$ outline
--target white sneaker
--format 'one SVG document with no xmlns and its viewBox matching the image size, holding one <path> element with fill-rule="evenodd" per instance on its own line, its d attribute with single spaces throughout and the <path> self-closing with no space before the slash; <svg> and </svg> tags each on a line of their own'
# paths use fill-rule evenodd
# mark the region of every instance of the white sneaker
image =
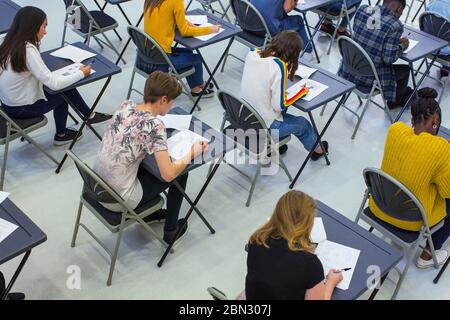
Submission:
<svg viewBox="0 0 450 320">
<path fill-rule="evenodd" d="M 448 252 L 446 250 L 442 249 L 440 250 L 435 250 L 436 257 L 437 259 L 438 265 L 442 265 L 446 260 L 448 256 Z M 433 259 L 427 260 L 420 258 L 420 255 L 416 263 L 417 268 L 421 269 L 425 269 L 434 265 Z"/>
</svg>

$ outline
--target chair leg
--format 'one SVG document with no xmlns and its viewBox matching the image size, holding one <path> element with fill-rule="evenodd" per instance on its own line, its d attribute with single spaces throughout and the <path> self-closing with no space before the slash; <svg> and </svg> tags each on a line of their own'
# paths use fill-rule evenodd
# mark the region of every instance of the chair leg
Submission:
<svg viewBox="0 0 450 320">
<path fill-rule="evenodd" d="M 367 201 L 369 195 L 369 191 L 367 189 L 364 194 L 363 199 L 357 214 L 355 221 L 355 223 L 359 223 L 358 222 L 360 218 L 361 213 L 362 213 Z M 373 230 L 373 226 L 371 229 Z M 369 232 L 371 232 L 370 230 Z"/>
<path fill-rule="evenodd" d="M 441 103 L 442 98 L 445 92 L 445 89 L 449 80 L 450 77 L 447 77 L 443 84 L 442 83 L 443 87 L 440 94 L 438 101 L 438 103 Z"/>
<path fill-rule="evenodd" d="M 408 22 L 409 17 L 412 9 L 412 6 L 414 2 L 414 0 L 411 0 L 411 4 L 409 5 L 408 6 L 408 10 L 405 20 L 405 24 L 409 23 Z"/>
<path fill-rule="evenodd" d="M 118 55 L 116 56 L 120 56 L 120 54 L 116 48 L 114 47 L 112 43 L 103 31 L 102 34 L 102 35 L 105 39 L 109 45 L 112 50 Z M 126 62 L 123 57 L 121 57 L 121 61 L 125 64 L 126 64 Z"/>
<path fill-rule="evenodd" d="M 74 231 L 72 238 L 71 245 L 72 248 L 75 247 L 77 235 L 78 233 L 80 223 L 81 215 L 83 207 L 83 205 L 81 201 L 80 201 L 75 224 Z"/>
<path fill-rule="evenodd" d="M 277 150 L 277 152 L 278 158 L 280 163 L 279 164 L 285 172 L 290 182 L 291 181 L 293 180 L 293 179 L 286 165 L 282 159 L 281 158 L 278 152 Z"/>
<path fill-rule="evenodd" d="M 127 99 L 129 99 L 131 95 L 131 93 L 133 86 L 134 81 L 136 72 L 135 71 L 133 67 L 133 69 L 131 79 L 129 86 L 129 87 L 127 95 Z"/>
<path fill-rule="evenodd" d="M 431 255 L 434 263 L 434 266 L 437 270 L 439 267 L 439 266 L 436 255 L 434 246 L 431 235 L 428 234 L 426 237 L 427 237 L 428 241 L 427 241 L 430 248 Z"/>
<path fill-rule="evenodd" d="M 363 110 L 360 116 L 358 117 L 358 121 L 356 125 L 352 135 L 351 137 L 352 141 L 355 137 L 361 123 L 364 115 L 368 108 L 368 106 L 370 102 L 370 98 L 368 99 L 367 99 L 365 104 L 363 108 Z"/>
<path fill-rule="evenodd" d="M 327 55 L 329 55 L 334 41 L 336 37 L 337 31 L 339 27 L 340 23 L 342 19 L 343 18 L 340 18 L 337 23 L 336 27 L 334 31 L 331 39 L 330 44 L 327 51 Z"/>
<path fill-rule="evenodd" d="M 221 72 L 224 72 L 225 65 L 228 59 L 229 53 L 228 53 L 230 48 L 229 47 L 224 58 L 221 68 Z"/>
<path fill-rule="evenodd" d="M 7 132 L 5 146 L 3 161 L 2 168 L 1 176 L 0 181 L 0 190 L 3 191 L 4 182 L 7 164 L 7 160 L 9 147 L 11 126 L 10 122 L 7 122 Z"/>
<path fill-rule="evenodd" d="M 103 45 L 98 39 L 96 36 L 93 36 L 94 39 L 99 46 L 100 46 L 101 50 L 104 50 L 104 46 Z"/>
<path fill-rule="evenodd" d="M 258 160 L 258 162 L 256 172 L 252 180 L 252 182 L 248 197 L 246 204 L 247 207 L 249 207 L 251 202 L 251 200 L 256 184 L 258 176 L 260 175 L 261 165 Z"/>
<path fill-rule="evenodd" d="M 400 274 L 400 277 L 393 294 L 391 298 L 391 300 L 395 300 L 399 291 L 403 281 L 411 264 L 417 250 L 419 246 L 419 241 L 415 241 L 417 242 L 408 250 L 407 255 L 407 262 L 404 269 L 403 270 Z"/>
<path fill-rule="evenodd" d="M 118 235 L 117 236 L 116 242 L 113 254 L 111 257 L 111 260 L 109 274 L 107 282 L 107 286 L 111 286 L 112 282 L 112 279 L 118 254 L 120 246 L 123 231 L 123 227 L 125 220 L 126 213 L 124 212 L 122 215 L 122 219 Z"/>
</svg>

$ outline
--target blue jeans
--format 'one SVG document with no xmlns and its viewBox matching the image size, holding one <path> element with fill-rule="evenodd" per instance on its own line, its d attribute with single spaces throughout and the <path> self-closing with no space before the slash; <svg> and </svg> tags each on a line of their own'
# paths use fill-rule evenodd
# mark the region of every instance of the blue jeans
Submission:
<svg viewBox="0 0 450 320">
<path fill-rule="evenodd" d="M 333 13 L 335 12 L 339 13 L 342 7 L 343 3 L 341 0 L 339 0 L 329 5 L 319 8 L 320 10 L 325 11 L 330 11 L 328 12 Z M 356 10 L 353 13 L 349 14 L 350 21 L 352 19 L 356 12 L 362 1 L 363 0 L 346 0 L 347 9 L 349 9 L 355 6 L 356 6 Z M 340 27 L 347 27 L 348 23 L 349 23 L 346 16 L 344 16 L 340 24 Z"/>
<path fill-rule="evenodd" d="M 306 150 L 310 151 L 312 150 L 317 139 L 317 136 L 312 126 L 307 119 L 301 116 L 295 116 L 285 113 L 283 116 L 283 122 L 275 120 L 270 126 L 270 130 L 278 130 L 278 137 L 281 138 L 286 137 L 292 134 L 296 136 L 304 146 Z"/>
<path fill-rule="evenodd" d="M 195 70 L 194 74 L 186 77 L 188 84 L 191 89 L 204 83 L 203 76 L 203 71 L 202 60 L 198 54 L 194 54 L 192 50 L 185 48 L 172 48 L 172 53 L 167 55 L 178 72 L 182 72 L 194 66 Z M 141 70 L 149 74 L 155 71 L 159 71 L 168 72 L 169 64 L 157 64 L 159 65 L 149 64 L 138 60 L 137 67 Z"/>
<path fill-rule="evenodd" d="M 432 235 L 432 238 L 433 244 L 436 250 L 441 249 L 444 243 L 448 238 L 450 235 L 450 199 L 446 199 L 446 207 L 447 215 L 444 219 L 444 225 Z"/>
<path fill-rule="evenodd" d="M 56 129 L 56 134 L 64 134 L 66 130 L 66 125 L 68 114 L 68 105 L 64 99 L 60 94 L 55 94 L 53 95 L 45 92 L 45 94 L 47 101 L 42 99 L 37 101 L 32 105 L 18 106 L 11 107 L 4 104 L 1 106 L 10 117 L 20 119 L 24 119 L 36 117 L 47 113 L 53 110 Z M 87 118 L 90 114 L 90 109 L 76 89 L 72 89 L 64 92 L 66 96 L 79 111 Z"/>
<path fill-rule="evenodd" d="M 294 30 L 299 33 L 300 36 L 303 42 L 303 44 L 305 52 L 311 53 L 312 51 L 312 47 L 309 43 L 309 39 L 302 17 L 298 15 L 292 15 L 294 16 L 289 16 L 285 19 L 283 21 L 283 29 L 286 30 Z"/>
</svg>

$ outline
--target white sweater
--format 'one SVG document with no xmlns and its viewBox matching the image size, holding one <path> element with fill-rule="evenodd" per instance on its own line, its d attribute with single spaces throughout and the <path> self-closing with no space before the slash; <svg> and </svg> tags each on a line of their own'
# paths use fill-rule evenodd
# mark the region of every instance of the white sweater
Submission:
<svg viewBox="0 0 450 320">
<path fill-rule="evenodd" d="M 246 58 L 241 85 L 241 97 L 257 110 L 269 128 L 274 120 L 283 121 L 281 112 L 305 94 L 303 91 L 294 94 L 287 98 L 286 93 L 286 83 L 288 75 L 286 65 L 281 59 L 274 57 L 261 58 L 257 49 L 249 52 Z"/>
<path fill-rule="evenodd" d="M 26 47 L 26 63 L 28 71 L 19 73 L 14 72 L 11 68 L 10 62 L 5 70 L 0 69 L 0 101 L 9 106 L 23 106 L 30 105 L 41 99 L 46 100 L 43 87 L 44 85 L 55 91 L 60 90 L 84 78 L 84 74 L 81 70 L 73 75 L 61 77 L 57 77 L 48 69 L 43 60 L 38 49 L 33 45 L 27 42 Z"/>
</svg>

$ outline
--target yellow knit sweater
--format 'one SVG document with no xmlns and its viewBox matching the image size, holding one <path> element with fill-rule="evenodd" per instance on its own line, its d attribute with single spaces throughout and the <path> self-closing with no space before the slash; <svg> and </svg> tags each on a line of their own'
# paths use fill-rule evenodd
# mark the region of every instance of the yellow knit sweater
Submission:
<svg viewBox="0 0 450 320">
<path fill-rule="evenodd" d="M 165 52 L 170 54 L 172 52 L 171 47 L 175 37 L 175 26 L 183 37 L 189 37 L 210 34 L 212 30 L 211 26 L 205 27 L 190 26 L 185 17 L 184 0 L 164 0 L 159 8 L 155 8 L 150 14 L 149 10 L 145 13 L 144 20 L 144 31 L 148 34 L 162 47 Z"/>
<path fill-rule="evenodd" d="M 386 141 L 383 160 L 381 168 L 382 170 L 395 178 L 404 185 L 419 199 L 425 210 L 430 227 L 436 224 L 446 216 L 446 206 L 445 199 L 450 198 L 450 144 L 444 139 L 427 133 L 415 134 L 413 129 L 401 122 L 396 122 L 389 129 Z M 417 231 L 421 229 L 421 223 L 401 221 L 390 217 L 382 212 L 370 198 L 369 203 L 371 211 L 379 218 L 395 226 L 406 230 Z"/>
</svg>

